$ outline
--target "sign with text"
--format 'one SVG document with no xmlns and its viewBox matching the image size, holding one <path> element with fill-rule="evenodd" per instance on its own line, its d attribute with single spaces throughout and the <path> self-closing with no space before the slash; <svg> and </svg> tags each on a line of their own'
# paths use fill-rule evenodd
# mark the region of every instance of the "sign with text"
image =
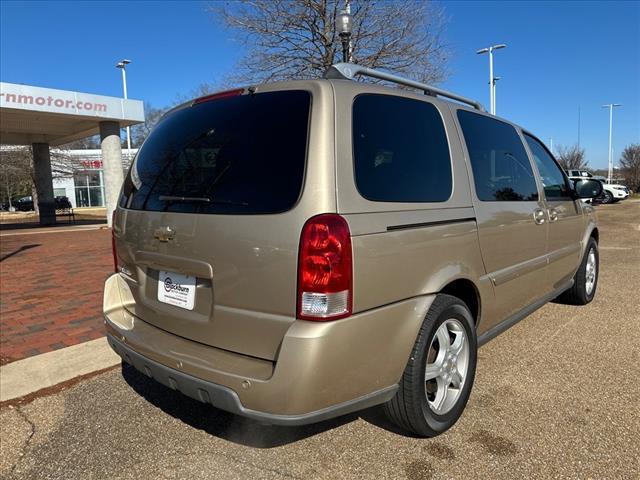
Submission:
<svg viewBox="0 0 640 480">
<path fill-rule="evenodd" d="M 134 100 L 69 91 L 0 82 L 0 108 L 37 111 L 52 113 L 58 113 L 89 117 L 111 119 L 137 121 L 144 121 L 143 103 L 138 100 Z"/>
</svg>

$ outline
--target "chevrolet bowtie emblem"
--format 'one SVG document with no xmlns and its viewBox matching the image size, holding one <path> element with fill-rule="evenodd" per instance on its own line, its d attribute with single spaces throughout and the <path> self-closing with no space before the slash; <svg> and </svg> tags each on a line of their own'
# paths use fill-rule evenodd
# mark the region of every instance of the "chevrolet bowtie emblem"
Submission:
<svg viewBox="0 0 640 480">
<path fill-rule="evenodd" d="M 155 238 L 162 242 L 167 242 L 175 237 L 175 230 L 168 226 L 162 226 L 155 230 L 154 235 Z"/>
</svg>

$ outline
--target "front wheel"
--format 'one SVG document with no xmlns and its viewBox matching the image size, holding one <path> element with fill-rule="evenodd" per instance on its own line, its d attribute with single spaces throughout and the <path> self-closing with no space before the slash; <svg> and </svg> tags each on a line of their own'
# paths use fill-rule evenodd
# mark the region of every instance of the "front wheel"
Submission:
<svg viewBox="0 0 640 480">
<path fill-rule="evenodd" d="M 599 258 L 598 245 L 594 238 L 590 237 L 583 259 L 574 277 L 574 285 L 558 297 L 557 302 L 570 305 L 585 305 L 591 302 L 595 295 L 598 281 L 599 267 Z"/>
<path fill-rule="evenodd" d="M 601 201 L 601 203 L 606 204 L 612 203 L 614 200 L 613 194 L 610 192 L 606 190 L 603 193 L 603 197 Z"/>
<path fill-rule="evenodd" d="M 467 403 L 473 384 L 477 359 L 477 341 L 474 321 L 466 304 L 458 298 L 440 293 L 431 306 L 421 327 L 395 396 L 385 406 L 385 411 L 390 420 L 407 431 L 426 437 L 432 437 L 440 434 L 452 427 L 460 417 Z"/>
</svg>

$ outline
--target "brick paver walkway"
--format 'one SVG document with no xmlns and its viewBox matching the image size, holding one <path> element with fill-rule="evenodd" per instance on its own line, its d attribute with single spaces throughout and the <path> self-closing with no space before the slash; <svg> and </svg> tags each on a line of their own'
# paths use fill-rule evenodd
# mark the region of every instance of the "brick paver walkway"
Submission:
<svg viewBox="0 0 640 480">
<path fill-rule="evenodd" d="M 110 229 L 96 229 L 46 233 L 30 230 L 22 234 L 0 237 L 0 360 L 2 364 L 94 339 L 104 335 L 101 313 L 104 280 L 113 270 Z"/>
</svg>

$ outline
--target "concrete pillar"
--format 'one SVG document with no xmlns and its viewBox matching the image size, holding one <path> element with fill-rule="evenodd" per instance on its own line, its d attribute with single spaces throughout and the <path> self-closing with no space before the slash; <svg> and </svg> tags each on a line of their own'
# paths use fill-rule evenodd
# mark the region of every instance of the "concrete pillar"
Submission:
<svg viewBox="0 0 640 480">
<path fill-rule="evenodd" d="M 54 197 L 49 145 L 46 143 L 34 143 L 32 145 L 34 176 L 38 204 L 40 225 L 52 225 L 56 223 L 55 210 L 55 201 Z"/>
<path fill-rule="evenodd" d="M 121 187 L 124 179 L 120 135 L 120 127 L 118 122 L 112 121 L 104 121 L 100 123 L 100 130 L 103 170 L 103 178 L 105 193 L 105 201 L 107 212 L 107 220 L 109 227 L 111 227 L 112 217 L 112 213 L 116 208 Z"/>
</svg>

